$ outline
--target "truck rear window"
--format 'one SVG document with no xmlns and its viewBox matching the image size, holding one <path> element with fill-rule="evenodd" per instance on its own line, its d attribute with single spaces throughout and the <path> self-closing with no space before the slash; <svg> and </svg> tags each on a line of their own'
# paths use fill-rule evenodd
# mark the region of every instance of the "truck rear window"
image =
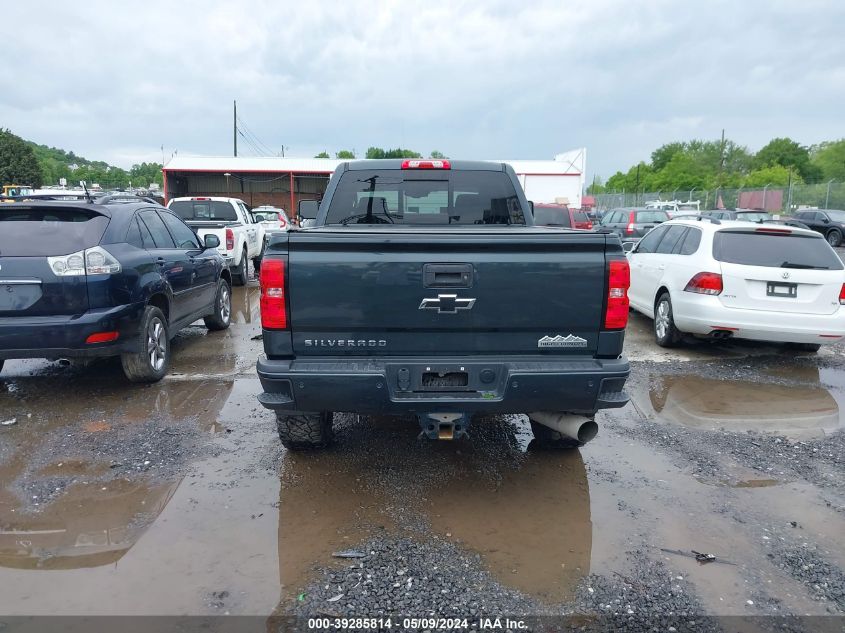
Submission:
<svg viewBox="0 0 845 633">
<path fill-rule="evenodd" d="M 31 207 L 16 203 L 0 206 L 0 256 L 49 256 L 70 254 L 99 244 L 109 223 L 109 218 L 92 210 L 56 207 L 47 208 Z"/>
<path fill-rule="evenodd" d="M 237 215 L 235 209 L 231 203 L 222 201 L 200 200 L 172 201 L 168 208 L 175 213 L 182 219 L 186 221 L 237 221 Z"/>
<path fill-rule="evenodd" d="M 536 225 L 571 227 L 570 216 L 569 209 L 562 207 L 557 207 L 539 206 L 535 205 L 534 212 L 534 220 Z M 576 221 L 579 221 L 576 215 Z"/>
<path fill-rule="evenodd" d="M 714 235 L 713 252 L 714 258 L 721 262 L 756 266 L 771 267 L 842 270 L 843 265 L 839 258 L 822 237 L 793 234 L 785 234 L 743 231 L 719 231 Z"/>
<path fill-rule="evenodd" d="M 331 200 L 326 224 L 471 225 L 525 224 L 525 218 L 513 184 L 507 173 L 498 171 L 382 170 L 350 170 L 343 174 Z"/>
</svg>

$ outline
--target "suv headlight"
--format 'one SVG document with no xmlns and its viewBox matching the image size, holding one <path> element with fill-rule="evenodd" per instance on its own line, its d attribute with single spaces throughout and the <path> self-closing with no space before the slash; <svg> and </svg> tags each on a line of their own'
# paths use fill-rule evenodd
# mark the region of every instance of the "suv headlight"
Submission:
<svg viewBox="0 0 845 633">
<path fill-rule="evenodd" d="M 121 272 L 121 264 L 105 249 L 99 246 L 63 256 L 47 257 L 48 263 L 53 273 L 57 276 L 75 276 L 101 274 L 113 274 Z"/>
</svg>

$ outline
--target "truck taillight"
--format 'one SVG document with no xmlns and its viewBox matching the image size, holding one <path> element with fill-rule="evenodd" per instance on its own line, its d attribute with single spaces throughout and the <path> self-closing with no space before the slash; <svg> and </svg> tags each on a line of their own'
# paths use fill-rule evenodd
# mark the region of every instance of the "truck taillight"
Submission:
<svg viewBox="0 0 845 633">
<path fill-rule="evenodd" d="M 226 245 L 226 250 L 231 251 L 229 250 L 234 250 L 235 245 L 234 242 L 234 233 L 231 228 L 227 228 L 225 233 Z"/>
<path fill-rule="evenodd" d="M 287 328 L 286 290 L 285 277 L 285 260 L 275 258 L 263 260 L 259 273 L 260 289 L 260 308 L 262 327 L 266 329 L 282 330 Z"/>
<path fill-rule="evenodd" d="M 604 323 L 604 329 L 609 330 L 624 329 L 627 325 L 629 314 L 629 301 L 627 293 L 630 285 L 630 269 L 627 259 L 611 259 L 608 263 L 608 291 Z"/>
<path fill-rule="evenodd" d="M 634 232 L 635 215 L 633 211 L 629 215 L 629 223 L 627 224 L 626 231 L 627 234 L 633 234 Z"/>
<path fill-rule="evenodd" d="M 845 305 L 845 283 L 843 283 L 839 296 L 839 302 L 841 305 Z"/>
<path fill-rule="evenodd" d="M 684 290 L 686 292 L 691 292 L 700 294 L 715 295 L 719 295 L 723 289 L 722 277 L 719 273 L 705 272 L 700 272 L 689 281 Z"/>
<path fill-rule="evenodd" d="M 449 160 L 422 160 L 412 159 L 403 161 L 400 169 L 440 169 L 451 170 L 451 165 Z"/>
</svg>

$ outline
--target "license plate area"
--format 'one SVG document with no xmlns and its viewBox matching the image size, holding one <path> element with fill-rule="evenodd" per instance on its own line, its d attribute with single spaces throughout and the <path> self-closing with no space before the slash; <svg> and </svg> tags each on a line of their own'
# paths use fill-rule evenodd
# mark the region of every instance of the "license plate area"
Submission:
<svg viewBox="0 0 845 633">
<path fill-rule="evenodd" d="M 428 372 L 423 372 L 421 378 L 421 388 L 428 390 L 436 390 L 462 388 L 466 388 L 469 384 L 469 377 L 467 371 L 435 372 L 432 371 Z"/>
<path fill-rule="evenodd" d="M 773 297 L 792 298 L 797 298 L 797 283 L 767 282 L 767 296 Z"/>
<path fill-rule="evenodd" d="M 23 311 L 29 308 L 42 298 L 41 284 L 35 283 L 5 282 L 0 279 L 0 311 L 7 312 Z"/>
</svg>

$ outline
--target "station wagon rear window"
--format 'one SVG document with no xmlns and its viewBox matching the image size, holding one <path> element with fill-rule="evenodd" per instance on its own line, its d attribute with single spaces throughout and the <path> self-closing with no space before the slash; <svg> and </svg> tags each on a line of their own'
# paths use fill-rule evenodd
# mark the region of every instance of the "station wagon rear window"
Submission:
<svg viewBox="0 0 845 633">
<path fill-rule="evenodd" d="M 471 171 L 351 170 L 344 173 L 332 198 L 325 224 L 344 225 L 358 224 L 379 225 L 399 224 L 406 225 L 484 225 L 525 224 L 525 219 L 512 181 L 504 171 Z"/>
<path fill-rule="evenodd" d="M 722 230 L 714 235 L 713 252 L 714 258 L 721 262 L 764 267 L 835 270 L 843 270 L 843 265 L 839 258 L 822 237 L 809 236 L 796 234 Z"/>
<path fill-rule="evenodd" d="M 49 256 L 70 254 L 99 244 L 109 223 L 109 218 L 93 210 L 75 208 L 49 207 L 33 207 L 16 204 L 0 206 L 0 256 Z"/>
<path fill-rule="evenodd" d="M 229 202 L 206 200 L 187 200 L 183 201 L 173 201 L 168 208 L 185 221 L 236 221 L 238 220 L 235 208 Z"/>
</svg>

